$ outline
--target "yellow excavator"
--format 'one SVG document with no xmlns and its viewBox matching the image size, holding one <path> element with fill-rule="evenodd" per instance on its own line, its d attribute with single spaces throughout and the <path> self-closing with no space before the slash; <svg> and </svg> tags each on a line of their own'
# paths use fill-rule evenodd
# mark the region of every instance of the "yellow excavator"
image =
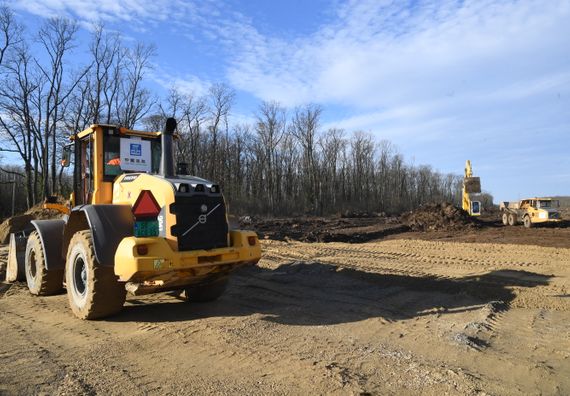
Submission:
<svg viewBox="0 0 570 396">
<path fill-rule="evenodd" d="M 224 292 L 231 271 L 240 265 L 257 263 L 261 256 L 260 242 L 254 232 L 230 229 L 225 201 L 218 184 L 198 177 L 187 175 L 182 163 L 174 170 L 173 143 L 176 121 L 169 117 L 162 132 L 147 132 L 131 130 L 115 125 L 96 124 L 72 136 L 72 143 L 64 151 L 62 165 L 69 166 L 74 155 L 73 190 L 68 207 L 53 202 L 45 206 L 64 212 L 62 219 L 32 221 L 29 232 L 11 238 L 9 261 L 23 272 L 30 292 L 35 295 L 58 294 L 65 286 L 71 310 L 80 319 L 96 319 L 117 313 L 122 309 L 127 292 L 137 295 L 178 289 L 189 301 L 212 301 Z"/>
<path fill-rule="evenodd" d="M 466 163 L 462 191 L 462 208 L 472 216 L 481 216 L 481 200 L 480 202 L 481 187 L 480 178 L 473 176 L 471 161 L 467 159 Z"/>
</svg>

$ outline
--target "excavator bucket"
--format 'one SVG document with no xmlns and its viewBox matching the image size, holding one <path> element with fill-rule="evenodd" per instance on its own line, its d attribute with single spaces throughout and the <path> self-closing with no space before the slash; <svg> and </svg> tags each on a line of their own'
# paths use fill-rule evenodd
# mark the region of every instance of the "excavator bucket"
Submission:
<svg viewBox="0 0 570 396">
<path fill-rule="evenodd" d="M 465 177 L 464 180 L 465 192 L 469 194 L 476 193 L 481 193 L 481 185 L 480 178 L 478 177 Z"/>
<path fill-rule="evenodd" d="M 25 280 L 25 254 L 28 235 L 23 232 L 10 234 L 9 251 L 6 272 L 6 281 L 9 282 L 21 281 Z"/>
</svg>

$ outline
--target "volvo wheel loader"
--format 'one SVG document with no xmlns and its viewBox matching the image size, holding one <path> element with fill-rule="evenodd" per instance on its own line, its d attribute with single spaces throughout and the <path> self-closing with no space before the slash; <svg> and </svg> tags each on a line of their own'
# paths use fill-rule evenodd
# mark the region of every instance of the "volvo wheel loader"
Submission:
<svg viewBox="0 0 570 396">
<path fill-rule="evenodd" d="M 45 205 L 66 212 L 62 219 L 32 221 L 33 229 L 25 238 L 12 236 L 10 258 L 23 260 L 27 285 L 33 295 L 47 295 L 59 293 L 65 286 L 71 310 L 80 319 L 96 319 L 117 313 L 122 309 L 127 292 L 137 295 L 178 289 L 190 301 L 210 301 L 222 295 L 231 271 L 240 265 L 257 263 L 261 255 L 260 245 L 255 232 L 229 229 L 225 200 L 218 184 L 185 174 L 174 174 L 173 137 L 177 122 L 170 117 L 162 132 L 142 132 L 111 125 L 98 124 L 72 136 L 72 143 L 64 153 L 62 164 L 70 164 L 70 156 L 74 155 L 73 190 L 68 208 L 54 203 Z"/>
</svg>

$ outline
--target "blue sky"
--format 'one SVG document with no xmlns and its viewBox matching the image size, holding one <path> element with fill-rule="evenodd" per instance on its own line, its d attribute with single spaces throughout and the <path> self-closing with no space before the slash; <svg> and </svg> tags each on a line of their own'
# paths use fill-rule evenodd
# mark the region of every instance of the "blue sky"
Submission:
<svg viewBox="0 0 570 396">
<path fill-rule="evenodd" d="M 149 84 L 161 95 L 173 84 L 186 92 L 203 93 L 211 82 L 225 82 L 237 91 L 237 100 L 233 115 L 235 120 L 250 119 L 260 100 L 276 100 L 290 108 L 310 101 L 324 106 L 323 128 L 342 127 L 348 131 L 363 130 L 394 143 L 411 162 L 431 165 L 440 171 L 462 173 L 465 160 L 470 158 L 485 190 L 495 195 L 495 201 L 534 195 L 570 195 L 570 0 L 385 1 L 381 0 L 333 1 L 261 1 L 219 0 L 215 1 L 145 0 L 14 0 L 10 3 L 31 31 L 45 16 L 64 15 L 79 20 L 85 29 L 94 21 L 101 20 L 126 38 L 156 44 L 158 52 Z M 80 38 L 83 42 L 76 51 L 79 59 L 89 36 L 84 30 Z"/>
</svg>

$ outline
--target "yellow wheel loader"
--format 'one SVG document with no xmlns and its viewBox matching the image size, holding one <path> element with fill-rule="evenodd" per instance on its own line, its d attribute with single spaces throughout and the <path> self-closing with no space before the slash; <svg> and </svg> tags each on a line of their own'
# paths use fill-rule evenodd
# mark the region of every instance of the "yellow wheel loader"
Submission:
<svg viewBox="0 0 570 396">
<path fill-rule="evenodd" d="M 122 309 L 127 292 L 137 295 L 179 289 L 189 301 L 209 301 L 218 298 L 224 291 L 230 272 L 238 266 L 257 263 L 261 255 L 260 243 L 254 232 L 229 229 L 224 198 L 218 185 L 206 180 L 184 174 L 175 174 L 172 148 L 176 121 L 170 117 L 162 132 L 147 132 L 131 130 L 113 125 L 98 124 L 72 136 L 72 143 L 64 152 L 62 164 L 70 165 L 70 156 L 74 155 L 73 188 L 69 208 L 53 203 L 46 205 L 66 213 L 61 220 L 33 220 L 31 232 L 12 237 L 10 257 L 22 267 L 31 294 L 46 295 L 57 293 L 66 288 L 70 307 L 75 315 L 82 319 L 96 319 L 117 313 Z M 182 165 L 178 173 L 185 173 Z"/>
</svg>

